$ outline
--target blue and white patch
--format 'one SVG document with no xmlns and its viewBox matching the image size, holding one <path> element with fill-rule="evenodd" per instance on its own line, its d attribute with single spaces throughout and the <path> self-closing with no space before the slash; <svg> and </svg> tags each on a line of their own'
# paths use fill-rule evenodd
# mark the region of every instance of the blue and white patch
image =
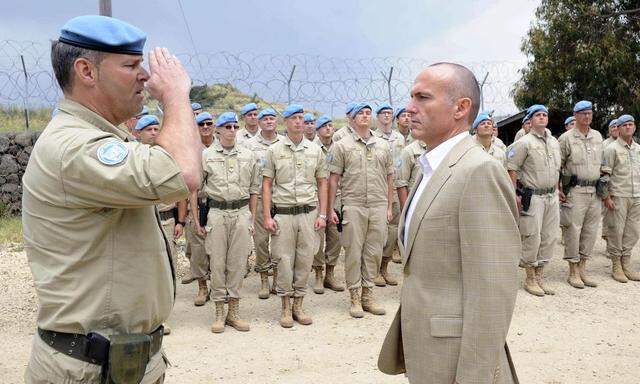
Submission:
<svg viewBox="0 0 640 384">
<path fill-rule="evenodd" d="M 395 163 L 396 168 L 399 169 L 400 169 L 403 163 L 402 159 L 397 159 Z"/>
<path fill-rule="evenodd" d="M 326 157 L 326 162 L 331 162 L 333 160 L 333 156 L 332 152 L 327 152 Z"/>
<path fill-rule="evenodd" d="M 106 165 L 115 165 L 120 163 L 124 161 L 128 155 L 129 152 L 127 147 L 121 142 L 115 141 L 111 141 L 100 146 L 97 151 L 97 157 L 100 162 Z"/>
<path fill-rule="evenodd" d="M 508 158 L 512 158 L 515 154 L 516 153 L 515 148 L 511 148 L 513 149 L 510 149 L 507 155 Z"/>
</svg>

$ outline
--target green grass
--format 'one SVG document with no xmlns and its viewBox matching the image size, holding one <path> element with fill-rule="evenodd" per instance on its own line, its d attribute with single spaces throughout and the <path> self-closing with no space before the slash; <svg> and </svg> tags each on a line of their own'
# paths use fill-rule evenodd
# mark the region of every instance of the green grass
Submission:
<svg viewBox="0 0 640 384">
<path fill-rule="evenodd" d="M 18 132 L 26 130 L 25 118 L 23 109 L 15 107 L 0 106 L 0 132 Z M 39 109 L 30 109 L 29 114 L 30 130 L 43 130 L 50 120 L 51 113 L 51 109 L 45 108 Z"/>
<path fill-rule="evenodd" d="M 22 225 L 20 217 L 12 217 L 0 216 L 0 245 L 15 244 L 21 244 L 23 241 Z"/>
</svg>

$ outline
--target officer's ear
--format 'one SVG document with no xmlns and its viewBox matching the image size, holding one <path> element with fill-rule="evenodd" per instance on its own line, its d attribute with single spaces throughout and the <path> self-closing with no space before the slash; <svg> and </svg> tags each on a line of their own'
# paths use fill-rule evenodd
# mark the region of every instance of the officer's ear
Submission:
<svg viewBox="0 0 640 384">
<path fill-rule="evenodd" d="M 74 62 L 73 68 L 75 76 L 74 75 L 74 80 L 88 87 L 92 87 L 96 84 L 98 77 L 98 67 L 95 63 L 88 59 L 83 57 L 78 57 Z"/>
<path fill-rule="evenodd" d="M 472 103 L 471 99 L 467 97 L 462 97 L 464 98 L 459 98 L 455 103 L 454 118 L 455 120 L 459 120 L 461 119 L 469 116 Z"/>
</svg>

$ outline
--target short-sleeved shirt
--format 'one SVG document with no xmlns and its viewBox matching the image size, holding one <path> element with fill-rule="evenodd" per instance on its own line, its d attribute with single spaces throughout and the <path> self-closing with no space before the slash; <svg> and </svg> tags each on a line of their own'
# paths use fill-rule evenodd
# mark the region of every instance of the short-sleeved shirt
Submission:
<svg viewBox="0 0 640 384">
<path fill-rule="evenodd" d="M 357 206 L 376 206 L 388 204 L 388 191 L 387 176 L 392 175 L 394 171 L 392 160 L 387 141 L 374 136 L 373 131 L 369 131 L 370 136 L 367 141 L 360 137 L 357 132 L 353 131 L 339 141 L 334 143 L 329 156 L 329 172 L 341 175 L 342 202 L 344 206 L 350 205 Z"/>
<path fill-rule="evenodd" d="M 501 163 L 505 169 L 507 168 L 506 155 L 505 151 L 495 144 L 495 143 L 492 139 L 492 143 L 488 149 L 486 148 L 478 141 L 478 143 L 482 148 L 488 154 Z M 478 140 L 478 137 L 476 134 L 475 139 Z"/>
<path fill-rule="evenodd" d="M 242 144 L 246 141 L 256 136 L 260 133 L 260 129 L 258 128 L 255 134 L 251 134 L 245 127 L 242 128 L 237 131 L 236 136 L 236 143 L 238 144 Z"/>
<path fill-rule="evenodd" d="M 243 200 L 249 198 L 250 194 L 259 194 L 260 184 L 259 166 L 256 160 L 253 152 L 246 148 L 237 144 L 230 150 L 224 149 L 218 141 L 204 151 L 202 157 L 202 167 L 203 173 L 202 177 L 203 185 L 202 189 L 208 197 L 216 201 L 232 201 Z"/>
<path fill-rule="evenodd" d="M 328 165 L 329 161 L 329 156 L 332 145 L 333 146 L 334 142 L 332 141 L 329 145 L 325 145 L 320 139 L 319 136 L 316 135 L 314 142 L 317 145 L 322 149 L 323 153 L 325 156 L 325 160 Z M 336 192 L 336 197 L 334 203 L 334 208 L 336 209 L 340 209 L 341 205 L 341 195 L 340 186 L 338 186 L 338 188 Z"/>
<path fill-rule="evenodd" d="M 410 129 L 406 136 L 400 132 L 400 130 L 396 128 L 396 130 L 404 139 L 404 145 L 405 147 L 414 142 L 415 140 L 411 134 Z"/>
<path fill-rule="evenodd" d="M 562 134 L 558 140 L 561 152 L 561 165 L 562 169 L 566 169 L 568 173 L 577 177 L 579 181 L 589 181 L 596 182 L 600 177 L 600 170 L 602 163 L 602 137 L 600 133 L 593 129 L 589 129 L 586 136 L 581 133 L 578 129 L 574 127 Z M 570 191 L 573 193 L 595 193 L 595 186 L 581 186 L 577 185 Z"/>
<path fill-rule="evenodd" d="M 610 144 L 616 140 L 617 139 L 611 138 L 613 137 L 608 137 L 608 138 L 604 140 L 602 146 L 603 150 Z"/>
<path fill-rule="evenodd" d="M 273 186 L 272 201 L 274 205 L 284 207 L 306 205 L 316 205 L 318 200 L 317 191 L 317 178 L 328 178 L 325 156 L 320 147 L 304 138 L 299 144 L 295 144 L 287 135 L 267 149 L 266 162 L 262 172 L 263 177 L 273 178 Z"/>
<path fill-rule="evenodd" d="M 523 137 L 528 133 L 522 128 L 519 130 L 518 130 L 514 138 L 514 142 L 519 140 L 519 139 Z"/>
<path fill-rule="evenodd" d="M 503 141 L 499 138 L 494 136 L 492 139 L 492 146 L 494 146 L 501 149 L 506 153 L 507 148 Z"/>
<path fill-rule="evenodd" d="M 244 142 L 242 145 L 254 153 L 258 166 L 260 185 L 260 189 L 262 182 L 262 171 L 266 163 L 266 154 L 269 147 L 283 138 L 284 136 L 276 134 L 274 139 L 270 141 L 266 139 L 260 134 L 256 134 L 254 137 Z M 259 193 L 261 196 L 261 188 Z"/>
<path fill-rule="evenodd" d="M 345 137 L 348 133 L 352 132 L 354 130 L 349 126 L 347 125 L 342 127 L 334 133 L 333 138 L 332 138 L 334 143 L 340 140 Z"/>
<path fill-rule="evenodd" d="M 507 155 L 507 169 L 513 171 L 519 172 L 519 179 L 525 187 L 536 189 L 541 189 L 556 187 L 559 179 L 560 163 L 560 150 L 558 142 L 554 137 L 547 132 L 543 135 L 539 135 L 532 129 L 530 132 L 519 140 L 513 143 Z"/>
<path fill-rule="evenodd" d="M 166 212 L 171 210 L 175 208 L 176 207 L 176 203 L 172 203 L 170 204 L 158 204 L 157 207 L 159 212 Z"/>
<path fill-rule="evenodd" d="M 403 187 L 412 188 L 419 175 L 422 171 L 422 169 L 417 159 L 427 150 L 426 144 L 419 140 L 415 140 L 403 149 L 400 155 L 400 166 L 396 168 L 395 187 L 398 188 Z"/>
<path fill-rule="evenodd" d="M 395 168 L 399 165 L 397 163 L 400 157 L 400 154 L 405 145 L 405 139 L 397 130 L 392 130 L 388 133 L 385 133 L 380 129 L 376 131 L 375 130 L 374 135 L 384 140 L 388 143 L 394 165 Z"/>
<path fill-rule="evenodd" d="M 601 171 L 606 176 L 608 175 L 609 180 L 608 187 L 610 195 L 618 197 L 640 197 L 640 145 L 633 141 L 630 146 L 621 138 L 619 138 L 604 149 Z"/>
<path fill-rule="evenodd" d="M 189 192 L 180 169 L 172 157 L 161 147 L 126 141 L 129 135 L 79 103 L 64 99 L 58 106 L 59 112 L 48 124 L 33 149 L 23 180 L 24 189 L 22 218 L 26 251 L 39 300 L 38 324 L 40 328 L 62 332 L 86 334 L 91 331 L 98 331 L 107 335 L 115 333 L 150 333 L 159 327 L 168 317 L 173 305 L 175 292 L 174 273 L 170 257 L 170 248 L 161 226 L 155 204 L 170 203 L 186 198 Z"/>
</svg>

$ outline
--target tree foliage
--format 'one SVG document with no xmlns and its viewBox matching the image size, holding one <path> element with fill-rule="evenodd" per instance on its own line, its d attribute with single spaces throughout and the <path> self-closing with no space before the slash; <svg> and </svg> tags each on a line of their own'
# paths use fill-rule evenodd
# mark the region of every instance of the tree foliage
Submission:
<svg viewBox="0 0 640 384">
<path fill-rule="evenodd" d="M 640 114 L 640 3 L 636 0 L 604 0 L 596 1 L 574 0 L 543 0 L 535 12 L 535 19 L 520 49 L 527 55 L 528 62 L 513 90 L 514 101 L 518 107 L 523 108 L 536 103 L 546 104 L 550 109 L 555 124 L 570 115 L 574 104 L 584 99 L 594 102 L 594 128 L 604 128 L 609 120 L 623 113 L 631 113 L 638 119 Z"/>
</svg>

